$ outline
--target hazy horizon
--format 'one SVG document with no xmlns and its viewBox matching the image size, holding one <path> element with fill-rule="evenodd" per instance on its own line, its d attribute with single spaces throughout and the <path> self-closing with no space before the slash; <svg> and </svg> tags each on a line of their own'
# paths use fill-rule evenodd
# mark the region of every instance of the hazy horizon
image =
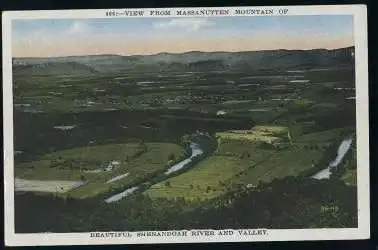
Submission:
<svg viewBox="0 0 378 250">
<path fill-rule="evenodd" d="M 348 15 L 330 16 L 280 16 L 246 17 L 188 18 L 144 18 L 122 19 L 86 19 L 68 20 L 62 19 L 48 20 L 15 20 L 12 24 L 12 58 L 36 58 L 107 55 L 131 56 L 140 55 L 154 55 L 162 53 L 170 53 L 179 54 L 193 51 L 210 52 L 236 52 L 270 50 L 290 50 L 335 49 L 354 46 L 353 27 L 353 17 Z"/>
<path fill-rule="evenodd" d="M 161 54 L 171 54 L 178 55 L 195 52 L 204 53 L 238 53 L 249 52 L 270 51 L 277 51 L 281 50 L 292 51 L 301 51 L 322 50 L 334 50 L 347 48 L 354 47 L 354 45 L 350 45 L 350 46 L 341 47 L 332 49 L 321 48 L 307 49 L 283 49 L 277 48 L 279 49 L 265 50 L 252 50 L 230 51 L 193 51 L 195 50 L 174 53 L 176 52 L 164 52 L 166 51 L 150 54 L 133 54 L 129 55 L 113 54 L 97 54 L 75 55 L 59 56 L 39 57 L 18 57 L 14 56 L 11 58 L 24 59 L 34 58 L 37 59 L 54 58 L 75 57 L 97 56 L 120 56 L 124 57 L 143 56 L 155 56 Z"/>
</svg>

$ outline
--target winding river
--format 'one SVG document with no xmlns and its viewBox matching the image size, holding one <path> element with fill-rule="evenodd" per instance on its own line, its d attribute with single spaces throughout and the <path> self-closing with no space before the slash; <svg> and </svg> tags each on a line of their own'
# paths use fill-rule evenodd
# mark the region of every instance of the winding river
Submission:
<svg viewBox="0 0 378 250">
<path fill-rule="evenodd" d="M 122 192 L 112 196 L 106 199 L 105 200 L 106 203 L 112 203 L 118 201 L 127 196 L 131 194 L 139 188 L 137 187 L 132 187 L 130 188 L 129 188 Z"/>
<path fill-rule="evenodd" d="M 337 167 L 343 159 L 350 148 L 352 144 L 353 138 L 347 138 L 349 139 L 344 139 L 341 143 L 338 149 L 337 155 L 335 159 L 329 163 L 328 167 L 320 171 L 314 175 L 313 174 L 312 178 L 320 180 L 321 179 L 329 179 L 331 175 L 331 168 Z"/>
<path fill-rule="evenodd" d="M 204 153 L 202 149 L 200 148 L 199 144 L 193 143 L 191 143 L 190 146 L 192 152 L 190 157 L 174 165 L 165 172 L 166 176 L 167 175 L 171 174 L 181 169 L 191 162 L 194 157 L 201 155 Z"/>
<path fill-rule="evenodd" d="M 338 149 L 336 158 L 330 162 L 328 166 L 324 169 L 312 176 L 312 178 L 320 180 L 321 179 L 329 179 L 331 175 L 331 168 L 337 167 L 344 158 L 351 146 L 354 138 L 347 138 L 342 141 Z M 191 151 L 191 156 L 177 163 L 168 169 L 165 173 L 165 175 L 169 175 L 175 172 L 180 170 L 189 164 L 193 159 L 195 157 L 203 154 L 204 152 L 200 147 L 200 145 L 192 142 L 190 145 Z M 107 203 L 112 203 L 120 200 L 125 197 L 126 197 L 134 192 L 140 187 L 137 186 L 127 188 L 127 189 L 104 200 Z M 117 177 L 112 179 L 119 179 Z"/>
<path fill-rule="evenodd" d="M 204 152 L 200 147 L 200 145 L 192 142 L 190 145 L 191 151 L 191 156 L 177 163 L 168 169 L 165 173 L 165 175 L 169 175 L 175 172 L 180 170 L 189 164 L 193 159 L 195 157 L 203 154 Z M 138 186 L 134 186 L 134 187 L 129 188 L 120 193 L 114 195 L 106 199 L 105 200 L 106 203 L 112 203 L 120 200 L 125 197 L 126 197 L 131 194 L 139 188 Z"/>
</svg>

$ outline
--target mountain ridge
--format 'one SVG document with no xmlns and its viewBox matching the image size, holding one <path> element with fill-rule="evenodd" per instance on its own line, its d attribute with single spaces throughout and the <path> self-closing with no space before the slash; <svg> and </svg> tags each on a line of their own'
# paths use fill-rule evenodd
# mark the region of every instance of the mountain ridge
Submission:
<svg viewBox="0 0 378 250">
<path fill-rule="evenodd" d="M 62 58 L 85 57 L 143 57 L 163 55 L 181 55 L 195 53 L 243 53 L 260 52 L 264 52 L 287 51 L 297 51 L 295 52 L 301 51 L 305 52 L 314 51 L 333 51 L 345 49 L 353 49 L 356 47 L 353 45 L 349 46 L 331 49 L 324 48 L 302 49 L 280 49 L 258 50 L 252 50 L 230 51 L 210 51 L 192 50 L 184 52 L 160 52 L 152 54 L 133 54 L 129 55 L 113 54 L 99 54 L 77 55 L 62 56 L 40 57 L 14 57 L 11 59 L 55 59 Z"/>
<path fill-rule="evenodd" d="M 13 58 L 13 68 L 20 68 L 18 66 L 51 64 L 48 67 L 54 71 L 52 63 L 57 67 L 61 67 L 66 63 L 75 63 L 76 67 L 69 66 L 65 68 L 71 72 L 75 72 L 75 68 L 79 68 L 83 71 L 86 66 L 88 72 L 120 72 L 133 70 L 146 71 L 205 71 L 220 70 L 281 69 L 292 69 L 318 67 L 329 67 L 347 65 L 354 65 L 354 59 L 353 54 L 355 47 L 353 46 L 343 48 L 330 50 L 326 49 L 299 50 L 269 50 L 261 51 L 217 52 L 212 52 L 190 51 L 182 53 L 168 53 L 164 52 L 152 55 L 134 55 L 130 56 L 110 55 L 77 56 L 45 58 Z"/>
</svg>

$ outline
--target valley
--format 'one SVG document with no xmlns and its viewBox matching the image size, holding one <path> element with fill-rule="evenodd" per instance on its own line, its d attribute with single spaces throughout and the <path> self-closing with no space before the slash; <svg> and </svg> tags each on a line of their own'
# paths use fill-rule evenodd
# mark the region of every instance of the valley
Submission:
<svg viewBox="0 0 378 250">
<path fill-rule="evenodd" d="M 99 56 L 35 59 L 14 59 L 14 117 L 16 214 L 16 230 L 23 232 L 43 230 L 62 232 L 66 230 L 86 231 L 91 230 L 161 230 L 171 224 L 177 229 L 191 223 L 196 227 L 241 226 L 239 218 L 233 226 L 229 220 L 211 219 L 210 211 L 223 216 L 231 211 L 239 216 L 245 206 L 276 215 L 256 219 L 249 211 L 251 226 L 266 227 L 273 224 L 277 227 L 322 226 L 344 225 L 353 227 L 356 220 L 357 201 L 353 200 L 356 192 L 356 140 L 354 63 L 349 54 L 351 47 L 334 51 L 294 51 L 215 53 L 197 52 L 128 57 L 112 56 Z M 56 208 L 54 212 L 49 212 L 44 221 L 31 226 L 31 218 L 26 219 L 25 203 L 33 204 L 38 214 L 45 210 L 43 203 Z M 320 216 L 321 220 L 297 222 L 292 218 L 300 203 L 308 203 L 313 217 Z M 333 202 L 340 203 L 345 213 L 339 217 L 321 213 L 316 209 Z M 279 199 L 288 210 L 283 216 L 275 212 L 273 206 Z M 351 140 L 342 155 L 338 153 L 345 140 Z M 329 173 L 318 178 L 313 177 L 328 168 Z M 90 214 L 89 222 L 81 221 Z M 70 218 L 65 222 L 60 222 L 63 217 Z M 184 215 L 193 220 L 180 219 Z M 293 191 L 295 185 L 299 191 Z"/>
</svg>

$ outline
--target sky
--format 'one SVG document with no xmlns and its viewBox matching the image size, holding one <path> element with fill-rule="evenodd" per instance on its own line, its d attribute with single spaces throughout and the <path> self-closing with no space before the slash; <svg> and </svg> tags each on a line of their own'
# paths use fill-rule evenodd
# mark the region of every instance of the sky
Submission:
<svg viewBox="0 0 378 250">
<path fill-rule="evenodd" d="M 190 51 L 249 51 L 283 49 L 309 49 L 320 48 L 331 49 L 345 47 L 354 45 L 353 30 L 353 15 L 340 15 L 316 16 L 277 16 L 221 17 L 206 17 L 147 18 L 85 19 L 50 19 L 12 20 L 12 57 L 44 57 L 110 54 L 127 55 L 145 55 L 165 52 L 178 53 Z"/>
</svg>

